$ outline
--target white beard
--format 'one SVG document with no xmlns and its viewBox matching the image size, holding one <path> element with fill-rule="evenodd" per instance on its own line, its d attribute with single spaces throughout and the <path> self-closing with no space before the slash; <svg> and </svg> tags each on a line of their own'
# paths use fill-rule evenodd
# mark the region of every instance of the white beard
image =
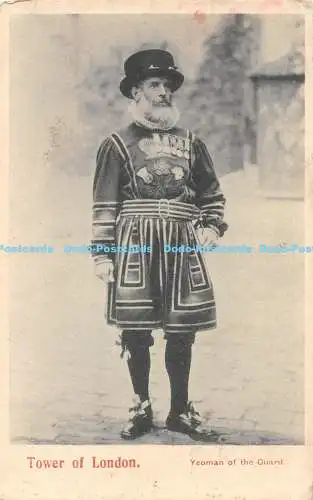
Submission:
<svg viewBox="0 0 313 500">
<path fill-rule="evenodd" d="M 167 106 L 157 106 L 153 105 L 144 98 L 146 97 L 142 97 L 139 102 L 132 101 L 129 107 L 129 110 L 135 122 L 149 129 L 155 129 L 168 130 L 174 127 L 177 123 L 180 117 L 180 114 L 177 108 L 174 104 Z"/>
</svg>

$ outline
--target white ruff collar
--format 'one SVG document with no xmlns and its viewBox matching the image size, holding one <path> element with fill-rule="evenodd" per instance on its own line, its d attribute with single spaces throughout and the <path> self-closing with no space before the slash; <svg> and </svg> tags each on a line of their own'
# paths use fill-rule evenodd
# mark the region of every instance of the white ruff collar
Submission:
<svg viewBox="0 0 313 500">
<path fill-rule="evenodd" d="M 134 121 L 137 125 L 141 126 L 150 130 L 170 130 L 176 125 L 180 118 L 180 114 L 177 108 L 173 106 L 173 118 L 170 120 L 166 120 L 166 123 L 156 122 L 148 119 L 143 116 L 135 102 L 131 102 L 129 109 L 130 112 Z"/>
</svg>

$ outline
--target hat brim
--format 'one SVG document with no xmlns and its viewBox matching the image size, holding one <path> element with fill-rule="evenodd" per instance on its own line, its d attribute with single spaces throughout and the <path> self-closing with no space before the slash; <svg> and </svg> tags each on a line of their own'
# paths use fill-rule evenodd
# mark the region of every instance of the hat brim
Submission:
<svg viewBox="0 0 313 500">
<path fill-rule="evenodd" d="M 132 99 L 131 91 L 132 87 L 139 83 L 148 78 L 155 77 L 166 77 L 170 82 L 171 89 L 173 92 L 179 89 L 184 81 L 184 75 L 175 69 L 171 70 L 162 70 L 158 69 L 148 69 L 143 73 L 139 75 L 127 76 L 122 79 L 120 83 L 120 90 L 123 95 L 128 98 Z"/>
</svg>

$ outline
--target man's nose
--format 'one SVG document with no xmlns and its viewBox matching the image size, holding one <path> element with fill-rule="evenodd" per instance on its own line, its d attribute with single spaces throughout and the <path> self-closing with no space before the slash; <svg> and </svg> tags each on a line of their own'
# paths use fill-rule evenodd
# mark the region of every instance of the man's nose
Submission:
<svg viewBox="0 0 313 500">
<path fill-rule="evenodd" d="M 165 85 L 164 84 L 160 84 L 159 89 L 159 94 L 160 96 L 164 96 L 167 95 L 167 90 Z"/>
</svg>

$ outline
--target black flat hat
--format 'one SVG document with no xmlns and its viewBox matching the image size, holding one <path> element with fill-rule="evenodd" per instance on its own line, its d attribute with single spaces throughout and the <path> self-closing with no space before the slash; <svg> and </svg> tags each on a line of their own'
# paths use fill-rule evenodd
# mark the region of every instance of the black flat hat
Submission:
<svg viewBox="0 0 313 500">
<path fill-rule="evenodd" d="M 159 49 L 151 49 L 137 52 L 130 56 L 125 62 L 124 66 L 125 76 L 120 83 L 120 90 L 125 97 L 132 98 L 131 93 L 132 87 L 147 78 L 154 77 L 166 77 L 170 82 L 172 91 L 176 91 L 182 84 L 184 80 L 184 76 L 175 65 L 173 57 L 169 52 Z"/>
</svg>

